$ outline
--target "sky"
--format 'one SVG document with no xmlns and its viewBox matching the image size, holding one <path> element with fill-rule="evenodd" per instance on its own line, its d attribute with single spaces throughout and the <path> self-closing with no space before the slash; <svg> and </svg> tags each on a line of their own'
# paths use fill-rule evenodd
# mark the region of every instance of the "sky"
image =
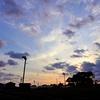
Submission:
<svg viewBox="0 0 100 100">
<path fill-rule="evenodd" d="M 78 72 L 86 71 L 92 71 L 94 74 L 96 79 L 100 80 L 100 32 L 100 0 L 0 0 L 0 83 L 14 82 L 18 85 L 23 74 L 24 62 L 23 56 L 27 57 L 26 65 L 25 78 L 25 82 L 38 85 L 47 84 L 56 84 L 64 82 L 64 77 L 62 73 L 65 73 L 65 78 L 71 77 Z"/>
</svg>

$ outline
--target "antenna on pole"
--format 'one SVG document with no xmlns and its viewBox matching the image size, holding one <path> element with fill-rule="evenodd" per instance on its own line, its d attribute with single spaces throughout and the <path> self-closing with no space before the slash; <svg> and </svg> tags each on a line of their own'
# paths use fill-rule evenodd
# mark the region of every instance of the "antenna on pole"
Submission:
<svg viewBox="0 0 100 100">
<path fill-rule="evenodd" d="M 22 83 L 24 83 L 25 72 L 26 64 L 26 60 L 27 60 L 26 56 L 22 56 L 22 58 L 25 60 L 24 65 L 23 76 Z"/>
</svg>

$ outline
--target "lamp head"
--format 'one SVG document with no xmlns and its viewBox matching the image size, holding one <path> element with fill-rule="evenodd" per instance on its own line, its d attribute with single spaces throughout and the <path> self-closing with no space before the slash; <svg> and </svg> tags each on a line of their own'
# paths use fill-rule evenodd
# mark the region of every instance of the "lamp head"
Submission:
<svg viewBox="0 0 100 100">
<path fill-rule="evenodd" d="M 27 60 L 26 56 L 22 56 L 22 59 L 23 57 L 26 61 Z"/>
</svg>

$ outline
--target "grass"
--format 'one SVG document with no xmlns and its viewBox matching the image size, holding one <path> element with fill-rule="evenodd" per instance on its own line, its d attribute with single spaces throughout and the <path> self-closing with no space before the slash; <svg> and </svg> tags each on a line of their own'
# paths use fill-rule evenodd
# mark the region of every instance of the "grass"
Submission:
<svg viewBox="0 0 100 100">
<path fill-rule="evenodd" d="M 41 89 L 43 88 L 39 89 L 25 90 L 18 89 L 14 89 L 10 90 L 12 89 L 6 90 L 0 90 L 0 100 L 10 99 L 11 100 L 91 100 L 95 99 L 94 100 L 98 98 L 98 100 L 100 99 L 100 88 L 60 88 L 56 89 L 50 88 L 46 89 L 48 88 Z"/>
</svg>

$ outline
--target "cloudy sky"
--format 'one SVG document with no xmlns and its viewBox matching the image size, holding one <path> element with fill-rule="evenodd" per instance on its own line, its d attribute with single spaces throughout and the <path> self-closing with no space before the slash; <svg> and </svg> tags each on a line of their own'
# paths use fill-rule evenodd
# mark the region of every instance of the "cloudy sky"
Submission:
<svg viewBox="0 0 100 100">
<path fill-rule="evenodd" d="M 25 78 L 25 82 L 29 82 L 33 84 L 47 84 L 63 82 L 63 74 L 61 73 L 66 73 L 66 79 L 79 71 L 91 71 L 95 74 L 95 79 L 100 79 L 100 32 L 100 0 L 0 0 L 0 81 L 1 83 L 5 83 L 11 81 L 17 83 L 19 83 L 22 76 L 23 75 L 24 59 L 22 59 L 22 56 L 27 56 L 27 60 Z"/>
</svg>

